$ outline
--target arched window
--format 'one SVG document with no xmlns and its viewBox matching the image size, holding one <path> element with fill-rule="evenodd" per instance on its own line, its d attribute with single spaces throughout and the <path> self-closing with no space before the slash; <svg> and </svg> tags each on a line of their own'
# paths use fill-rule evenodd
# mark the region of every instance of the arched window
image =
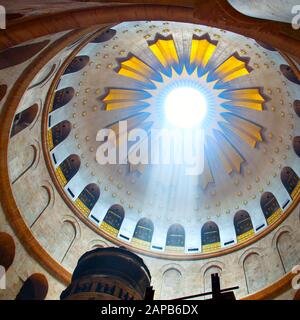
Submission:
<svg viewBox="0 0 300 320">
<path fill-rule="evenodd" d="M 64 140 L 66 139 L 69 134 L 71 130 L 71 123 L 68 121 L 66 120 L 59 123 L 50 129 L 48 131 L 48 144 L 50 151 Z"/>
<path fill-rule="evenodd" d="M 23 45 L 21 45 L 2 50 L 1 49 L 0 56 L 0 70 L 20 64 L 30 59 L 38 53 L 43 49 L 49 44 L 50 40 L 45 40 L 39 42 Z"/>
<path fill-rule="evenodd" d="M 298 157 L 300 157 L 300 136 L 297 136 L 293 138 L 293 148 Z"/>
<path fill-rule="evenodd" d="M 84 55 L 80 56 L 76 56 L 71 62 L 66 69 L 64 73 L 64 75 L 77 72 L 84 68 L 89 62 L 90 58 L 88 57 L 90 56 Z"/>
<path fill-rule="evenodd" d="M 96 239 L 97 240 L 93 240 L 89 243 L 88 250 L 88 251 L 99 248 L 105 248 L 110 246 L 104 241 Z M 84 252 L 86 252 L 85 250 Z"/>
<path fill-rule="evenodd" d="M 183 227 L 179 224 L 174 224 L 170 226 L 168 231 L 167 233 L 166 246 L 166 250 L 169 251 L 183 251 L 185 246 L 185 231 Z"/>
<path fill-rule="evenodd" d="M 80 194 L 76 200 L 75 203 L 77 207 L 85 216 L 88 216 L 90 212 L 93 208 L 98 200 L 100 195 L 100 190 L 97 184 L 92 183 L 92 184 L 87 185 Z"/>
<path fill-rule="evenodd" d="M 50 112 L 58 109 L 62 107 L 71 101 L 75 94 L 75 90 L 71 87 L 66 87 L 55 92 L 53 103 L 50 108 Z"/>
<path fill-rule="evenodd" d="M 298 117 L 300 117 L 300 100 L 295 100 L 293 104 L 294 110 Z"/>
<path fill-rule="evenodd" d="M 251 253 L 244 259 L 243 264 L 244 271 L 247 289 L 248 293 L 250 294 L 255 292 L 259 290 L 264 287 L 267 283 L 266 271 L 263 264 L 262 258 L 259 254 L 252 252 L 254 253 Z"/>
<path fill-rule="evenodd" d="M 38 106 L 39 105 L 35 104 L 15 115 L 12 126 L 10 137 L 14 136 L 29 126 L 34 120 L 35 119 L 38 112 Z"/>
<path fill-rule="evenodd" d="M 212 252 L 218 250 L 221 246 L 220 240 L 219 229 L 216 223 L 215 223 L 211 221 L 204 224 L 201 230 L 202 250 L 203 253 L 207 253 Z"/>
<path fill-rule="evenodd" d="M 61 226 L 61 228 L 57 229 L 54 243 L 51 247 L 52 252 L 51 253 L 54 258 L 61 263 L 63 263 L 66 257 L 73 245 L 75 241 L 77 234 L 77 230 L 75 225 L 73 221 L 65 220 Z"/>
<path fill-rule="evenodd" d="M 114 236 L 118 236 L 119 230 L 121 226 L 125 216 L 125 212 L 122 206 L 117 204 L 112 206 L 111 206 L 105 216 L 100 226 L 102 229 Z"/>
<path fill-rule="evenodd" d="M 284 273 L 291 271 L 294 266 L 298 265 L 299 262 L 298 257 L 297 251 L 294 245 L 294 240 L 291 234 L 287 231 L 283 231 L 278 237 L 276 243 L 276 248 L 278 252 L 283 269 Z"/>
<path fill-rule="evenodd" d="M 73 154 L 69 156 L 57 167 L 56 172 L 57 177 L 61 185 L 64 186 L 69 182 L 78 171 L 80 167 L 81 162 L 79 156 L 74 154 Z"/>
<path fill-rule="evenodd" d="M 220 279 L 220 284 L 222 288 L 222 271 L 221 267 L 217 266 L 218 265 L 214 265 L 209 267 L 205 270 L 203 277 L 204 277 L 203 282 L 204 280 L 204 288 L 203 292 L 211 292 L 212 290 L 212 274 L 218 274 Z M 212 297 L 211 295 L 206 295 L 208 296 L 204 296 L 204 300 L 209 299 L 213 298 Z"/>
<path fill-rule="evenodd" d="M 16 157 L 10 162 L 9 170 L 10 172 L 10 178 L 13 184 L 15 183 L 33 167 L 36 162 L 38 158 L 38 147 L 35 145 L 27 145 L 26 147 L 22 149 L 18 149 L 18 153 Z"/>
<path fill-rule="evenodd" d="M 251 237 L 254 233 L 254 231 L 252 223 L 250 216 L 248 212 L 244 210 L 237 211 L 234 217 L 234 225 L 238 243 L 245 241 Z"/>
<path fill-rule="evenodd" d="M 100 43 L 108 41 L 114 37 L 116 33 L 116 30 L 112 29 L 110 29 L 106 30 L 106 31 L 102 33 L 91 41 L 91 43 Z"/>
<path fill-rule="evenodd" d="M 300 184 L 298 175 L 296 174 L 292 168 L 288 167 L 284 167 L 281 172 L 281 180 L 284 186 L 290 195 L 292 199 L 295 199 L 298 195 L 300 191 Z"/>
<path fill-rule="evenodd" d="M 180 271 L 175 268 L 170 268 L 163 273 L 162 280 L 161 288 L 160 299 L 164 300 L 165 299 L 174 299 L 182 296 L 183 295 L 181 291 L 182 289 L 182 275 Z"/>
<path fill-rule="evenodd" d="M 16 300 L 43 300 L 45 299 L 48 292 L 48 282 L 45 276 L 41 274 L 37 273 L 32 275 L 24 282 L 24 283 L 17 296 L 16 295 Z"/>
<path fill-rule="evenodd" d="M 25 191 L 29 189 L 26 183 L 25 186 L 21 186 L 24 193 L 24 197 L 22 202 L 20 205 L 20 209 L 23 209 L 25 220 L 28 224 L 32 228 L 39 219 L 47 209 L 49 207 L 51 200 L 51 192 L 49 187 L 47 186 L 41 186 L 41 188 L 35 189 L 37 191 L 33 194 L 27 192 Z M 32 203 L 32 206 L 27 204 Z M 28 194 L 25 196 L 26 192 Z M 21 187 L 19 190 L 20 190 L 21 193 Z M 30 210 L 27 209 L 30 208 Z"/>
<path fill-rule="evenodd" d="M 8 234 L 4 232 L 0 232 L 0 266 L 3 266 L 7 271 L 13 262 L 15 255 L 15 244 L 13 238 Z"/>
<path fill-rule="evenodd" d="M 300 85 L 300 81 L 295 74 L 292 69 L 289 65 L 281 64 L 280 66 L 280 70 L 285 77 L 290 81 L 296 84 Z"/>
<path fill-rule="evenodd" d="M 265 49 L 269 50 L 270 51 L 275 51 L 277 50 L 270 45 L 264 42 L 258 41 L 256 41 L 259 45 Z"/>
<path fill-rule="evenodd" d="M 48 68 L 43 71 L 45 72 L 42 72 L 36 77 L 35 82 L 31 84 L 28 88 L 28 90 L 35 88 L 39 86 L 42 88 L 50 79 L 54 72 L 55 72 L 56 68 L 56 64 L 51 65 L 53 66 L 49 65 L 46 67 Z"/>
<path fill-rule="evenodd" d="M 274 195 L 270 192 L 266 192 L 262 194 L 260 202 L 261 207 L 264 215 L 269 225 L 275 222 L 279 219 L 282 214 L 282 209 L 281 209 L 277 200 Z"/>
<path fill-rule="evenodd" d="M 144 247 L 149 248 L 151 243 L 153 234 L 154 228 L 153 224 L 151 220 L 146 218 L 141 218 L 138 222 L 135 228 L 134 234 L 132 239 L 132 243 L 136 244 L 136 245 Z"/>
</svg>

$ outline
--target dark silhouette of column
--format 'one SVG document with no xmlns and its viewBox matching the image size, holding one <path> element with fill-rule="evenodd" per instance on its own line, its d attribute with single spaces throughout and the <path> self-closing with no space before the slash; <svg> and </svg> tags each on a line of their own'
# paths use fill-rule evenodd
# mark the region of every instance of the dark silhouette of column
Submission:
<svg viewBox="0 0 300 320">
<path fill-rule="evenodd" d="M 71 284 L 61 293 L 60 300 L 138 300 L 149 299 L 149 290 L 151 278 L 150 273 L 147 267 L 144 263 L 142 259 L 135 254 L 123 248 L 97 248 L 84 254 L 79 260 L 73 274 Z"/>
</svg>

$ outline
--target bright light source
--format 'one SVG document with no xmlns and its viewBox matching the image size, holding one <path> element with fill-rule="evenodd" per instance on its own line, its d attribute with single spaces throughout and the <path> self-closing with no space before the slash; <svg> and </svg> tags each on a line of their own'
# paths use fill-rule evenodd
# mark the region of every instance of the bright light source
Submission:
<svg viewBox="0 0 300 320">
<path fill-rule="evenodd" d="M 172 90 L 167 96 L 165 102 L 165 113 L 168 120 L 174 125 L 183 128 L 190 128 L 196 125 L 201 123 L 205 116 L 207 111 L 207 104 L 205 99 L 201 92 L 196 89 L 189 87 L 180 87 Z"/>
</svg>

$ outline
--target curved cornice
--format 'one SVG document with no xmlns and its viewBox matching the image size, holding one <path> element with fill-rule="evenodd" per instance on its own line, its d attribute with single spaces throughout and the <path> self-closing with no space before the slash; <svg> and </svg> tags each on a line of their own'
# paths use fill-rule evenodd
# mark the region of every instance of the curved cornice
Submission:
<svg viewBox="0 0 300 320">
<path fill-rule="evenodd" d="M 149 1 L 149 4 L 140 4 L 132 3 L 128 0 L 126 4 L 112 4 L 104 6 L 96 6 L 85 8 L 65 10 L 64 12 L 58 12 L 39 15 L 33 15 L 14 22 L 8 25 L 8 29 L 1 32 L 0 37 L 0 48 L 4 48 L 15 45 L 45 35 L 77 28 L 84 28 L 94 26 L 101 24 L 114 24 L 126 21 L 163 20 L 167 17 L 172 17 L 172 21 L 193 23 L 205 25 L 231 31 L 267 43 L 276 48 L 300 58 L 300 48 L 299 44 L 300 38 L 297 30 L 293 30 L 290 24 L 253 18 L 244 15 L 234 9 L 227 1 L 219 0 L 196 2 L 194 8 L 186 7 L 185 1 L 176 1 L 175 6 L 173 1 L 165 1 L 161 5 L 159 1 Z"/>
</svg>

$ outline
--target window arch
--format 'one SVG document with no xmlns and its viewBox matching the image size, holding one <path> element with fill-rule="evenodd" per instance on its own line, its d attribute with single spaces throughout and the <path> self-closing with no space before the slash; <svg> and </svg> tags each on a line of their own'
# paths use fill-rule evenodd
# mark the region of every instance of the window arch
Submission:
<svg viewBox="0 0 300 320">
<path fill-rule="evenodd" d="M 50 112 L 58 109 L 62 107 L 71 101 L 75 94 L 75 92 L 74 88 L 70 87 L 67 87 L 56 91 L 54 96 L 53 103 L 50 108 Z"/>
<path fill-rule="evenodd" d="M 266 270 L 265 270 L 262 258 L 258 253 L 254 252 L 253 252 L 248 255 L 245 258 L 243 262 L 243 266 L 246 283 L 248 293 L 250 294 L 259 290 L 264 287 L 267 283 Z"/>
<path fill-rule="evenodd" d="M 132 243 L 136 244 L 136 245 L 144 247 L 149 248 L 151 243 L 154 229 L 154 226 L 151 220 L 146 218 L 141 218 L 138 222 L 135 228 L 134 234 L 132 239 Z"/>
<path fill-rule="evenodd" d="M 91 43 L 99 43 L 108 41 L 113 38 L 116 34 L 116 30 L 112 29 L 110 29 L 106 30 L 106 31 L 102 33 L 91 41 Z"/>
<path fill-rule="evenodd" d="M 52 256 L 58 261 L 61 263 L 63 263 L 65 259 L 71 248 L 72 248 L 78 233 L 74 222 L 70 220 L 64 220 L 61 226 L 56 232 L 54 243 L 51 248 L 52 252 Z"/>
<path fill-rule="evenodd" d="M 295 100 L 293 104 L 294 110 L 298 117 L 300 117 L 300 100 Z"/>
<path fill-rule="evenodd" d="M 16 183 L 19 179 L 27 173 L 31 168 L 37 164 L 39 152 L 39 145 L 37 144 L 35 145 L 31 145 L 27 146 L 22 150 L 18 150 L 19 152 L 18 154 L 10 164 L 9 168 L 10 174 L 10 178 L 12 182 L 12 184 Z"/>
<path fill-rule="evenodd" d="M 290 81 L 296 84 L 300 85 L 300 81 L 295 74 L 290 66 L 285 64 L 281 64 L 280 66 L 280 70 L 285 77 Z"/>
<path fill-rule="evenodd" d="M 54 72 L 56 68 L 56 64 L 51 65 L 47 66 L 47 68 L 45 71 L 45 72 L 40 73 L 38 76 L 35 80 L 35 82 L 31 84 L 28 88 L 28 90 L 35 88 L 39 86 L 42 88 L 50 79 Z"/>
<path fill-rule="evenodd" d="M 39 105 L 35 104 L 15 115 L 12 126 L 10 137 L 14 136 L 26 128 L 33 122 L 37 115 L 38 111 L 38 106 Z"/>
<path fill-rule="evenodd" d="M 212 290 L 212 277 L 211 279 L 212 274 L 218 274 L 220 278 L 220 283 L 222 286 L 222 269 L 220 266 L 216 265 L 212 265 L 206 269 L 203 275 L 204 290 L 202 291 L 207 292 L 213 291 Z M 204 300 L 212 298 L 211 294 L 207 296 L 204 296 Z"/>
<path fill-rule="evenodd" d="M 166 246 L 166 250 L 169 251 L 183 251 L 185 246 L 185 231 L 182 225 L 178 224 L 174 224 L 170 226 L 167 233 Z"/>
<path fill-rule="evenodd" d="M 56 172 L 56 174 L 60 183 L 63 187 L 69 182 L 78 171 L 81 163 L 80 158 L 78 155 L 73 154 L 69 156 L 57 167 Z"/>
<path fill-rule="evenodd" d="M 288 167 L 284 167 L 281 172 L 281 180 L 284 186 L 290 195 L 292 199 L 295 199 L 299 193 L 300 191 L 300 184 L 298 175 L 296 174 L 292 168 Z"/>
<path fill-rule="evenodd" d="M 85 55 L 80 55 L 82 56 L 76 56 L 71 62 L 65 70 L 64 75 L 77 72 L 84 68 L 89 62 L 90 60 L 89 56 Z"/>
<path fill-rule="evenodd" d="M 161 288 L 160 299 L 173 299 L 182 296 L 182 276 L 181 272 L 177 269 L 172 267 L 165 271 L 162 276 Z"/>
<path fill-rule="evenodd" d="M 86 251 L 88 251 L 98 248 L 105 248 L 110 246 L 105 242 L 105 241 L 97 239 L 93 239 L 95 240 L 90 241 L 88 245 L 88 250 Z"/>
<path fill-rule="evenodd" d="M 125 212 L 122 206 L 117 204 L 115 204 L 110 207 L 105 216 L 100 226 L 100 228 L 104 230 L 110 234 L 114 236 L 117 236 L 125 216 Z"/>
<path fill-rule="evenodd" d="M 281 209 L 279 204 L 273 193 L 269 192 L 266 192 L 262 194 L 260 201 L 261 208 L 266 219 L 269 225 L 275 222 L 281 217 L 282 213 L 282 209 Z"/>
<path fill-rule="evenodd" d="M 212 221 L 209 221 L 204 224 L 201 230 L 202 250 L 203 253 L 207 253 L 218 250 L 221 247 L 219 229 L 217 225 L 217 224 Z"/>
<path fill-rule="evenodd" d="M 71 123 L 68 121 L 66 120 L 59 123 L 50 129 L 48 131 L 48 145 L 50 150 L 52 150 L 54 148 L 64 140 L 66 139 L 69 134 L 71 130 Z"/>
<path fill-rule="evenodd" d="M 237 238 L 237 242 L 240 243 L 247 240 L 248 239 L 254 234 L 254 231 L 251 219 L 249 213 L 245 210 L 240 210 L 235 214 L 234 219 L 234 225 Z"/>
<path fill-rule="evenodd" d="M 37 196 L 39 200 L 39 204 L 34 212 L 34 216 L 30 215 L 30 228 L 34 228 L 33 227 L 41 217 L 43 214 L 54 200 L 53 193 L 53 189 L 48 185 L 44 185 L 37 191 L 39 191 L 36 196 Z"/>
<path fill-rule="evenodd" d="M 22 287 L 16 297 L 16 300 L 43 300 L 45 299 L 48 292 L 48 282 L 46 278 L 43 274 L 37 273 L 36 273 L 27 278 Z"/>
<path fill-rule="evenodd" d="M 300 157 L 300 136 L 297 136 L 293 138 L 293 148 L 298 157 Z"/>
<path fill-rule="evenodd" d="M 10 67 L 18 65 L 30 59 L 40 52 L 43 49 L 50 43 L 50 40 L 45 40 L 39 42 L 23 45 L 15 46 L 1 51 L 0 54 L 0 70 Z"/>
<path fill-rule="evenodd" d="M 277 238 L 276 241 L 276 248 L 281 261 L 284 273 L 286 273 L 290 271 L 295 266 L 299 263 L 298 259 L 298 255 L 295 246 L 295 241 L 292 236 L 290 232 L 285 230 L 285 231 L 281 232 Z"/>
<path fill-rule="evenodd" d="M 76 200 L 75 203 L 78 209 L 86 216 L 88 216 L 98 200 L 100 196 L 100 190 L 97 184 L 93 183 L 88 185 L 87 185 L 80 194 Z"/>
<path fill-rule="evenodd" d="M 264 42 L 258 41 L 256 41 L 257 43 L 258 44 L 265 49 L 269 50 L 270 51 L 275 51 L 277 50 L 270 45 Z"/>
</svg>

